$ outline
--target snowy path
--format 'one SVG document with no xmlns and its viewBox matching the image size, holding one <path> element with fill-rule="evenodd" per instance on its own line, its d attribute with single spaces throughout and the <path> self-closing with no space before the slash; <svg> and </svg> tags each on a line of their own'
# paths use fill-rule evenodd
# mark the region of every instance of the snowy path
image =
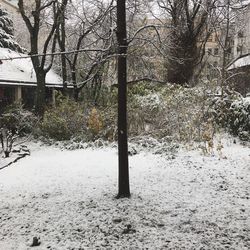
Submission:
<svg viewBox="0 0 250 250">
<path fill-rule="evenodd" d="M 0 250 L 22 250 L 33 249 L 29 247 L 34 236 L 40 237 L 42 244 L 34 249 L 51 249 L 57 250 L 76 249 L 224 249 L 250 249 L 250 148 L 232 144 L 224 149 L 227 159 L 220 160 L 216 157 L 205 157 L 194 151 L 190 152 L 180 152 L 175 159 L 168 159 L 163 156 L 146 153 L 141 153 L 130 158 L 131 190 L 133 195 L 131 199 L 117 200 L 113 198 L 117 192 L 117 155 L 114 149 L 62 151 L 51 147 L 37 147 L 32 150 L 31 156 L 0 172 Z M 127 226 L 131 226 L 131 230 L 126 230 Z"/>
</svg>

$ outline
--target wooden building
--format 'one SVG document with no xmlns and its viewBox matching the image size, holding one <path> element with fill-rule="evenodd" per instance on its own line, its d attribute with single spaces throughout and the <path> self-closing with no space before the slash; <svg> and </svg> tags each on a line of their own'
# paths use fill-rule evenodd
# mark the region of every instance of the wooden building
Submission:
<svg viewBox="0 0 250 250">
<path fill-rule="evenodd" d="M 231 84 L 237 92 L 241 93 L 244 97 L 247 96 L 248 93 L 250 93 L 250 54 L 245 54 L 247 55 L 241 56 L 235 60 L 231 63 L 230 64 L 227 69 L 229 71 L 230 79 L 229 77 L 230 81 Z"/>
<path fill-rule="evenodd" d="M 1 108 L 16 101 L 22 101 L 26 107 L 32 107 L 34 104 L 37 82 L 36 84 L 36 75 L 30 58 L 12 59 L 10 58 L 26 57 L 27 55 L 15 52 L 5 48 L 0 48 L 0 108 Z M 61 77 L 56 74 L 52 69 L 47 73 L 46 80 L 46 97 L 48 102 L 53 101 L 53 90 L 62 88 L 62 81 Z"/>
</svg>

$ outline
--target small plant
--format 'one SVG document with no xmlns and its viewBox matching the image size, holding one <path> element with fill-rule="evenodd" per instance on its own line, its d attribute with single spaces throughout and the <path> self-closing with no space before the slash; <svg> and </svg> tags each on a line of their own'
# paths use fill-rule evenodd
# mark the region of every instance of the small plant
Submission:
<svg viewBox="0 0 250 250">
<path fill-rule="evenodd" d="M 11 152 L 12 152 L 13 144 L 18 137 L 18 134 L 12 132 L 5 128 L 1 128 L 0 133 L 0 141 L 2 149 L 6 158 L 8 158 L 9 157 Z"/>
<path fill-rule="evenodd" d="M 96 108 L 92 108 L 92 109 L 89 116 L 88 121 L 88 127 L 91 132 L 93 135 L 94 136 L 98 135 L 102 129 L 103 128 L 103 124 L 100 114 Z"/>
<path fill-rule="evenodd" d="M 209 119 L 204 125 L 204 130 L 202 134 L 202 138 L 204 142 L 204 154 L 214 154 L 214 137 L 215 131 L 212 119 Z"/>
<path fill-rule="evenodd" d="M 22 108 L 24 107 L 19 103 L 15 103 L 15 104 L 8 106 L 3 113 L 0 118 L 0 141 L 2 149 L 5 155 L 5 157 L 9 157 L 15 142 L 18 138 L 25 136 L 28 134 L 31 134 L 38 121 L 37 117 L 30 112 Z"/>
<path fill-rule="evenodd" d="M 223 158 L 223 154 L 222 150 L 224 147 L 220 139 L 217 144 L 216 150 L 217 150 L 219 157 L 219 159 L 222 159 Z M 225 156 L 224 159 L 226 158 Z"/>
</svg>

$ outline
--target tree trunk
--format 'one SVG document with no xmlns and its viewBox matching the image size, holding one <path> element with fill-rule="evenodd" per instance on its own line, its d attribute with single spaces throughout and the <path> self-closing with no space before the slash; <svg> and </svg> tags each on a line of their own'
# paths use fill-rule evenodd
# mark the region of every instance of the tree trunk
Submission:
<svg viewBox="0 0 250 250">
<path fill-rule="evenodd" d="M 117 0 L 117 37 L 119 49 L 118 64 L 118 144 L 119 166 L 119 172 L 118 193 L 117 198 L 130 197 L 129 176 L 128 153 L 127 130 L 127 44 L 126 21 L 126 0 Z"/>
<path fill-rule="evenodd" d="M 77 87 L 77 83 L 76 70 L 74 69 L 72 69 L 71 74 L 73 87 L 74 89 L 73 93 L 74 97 L 74 99 L 77 103 L 79 95 L 79 91 Z"/>
<path fill-rule="evenodd" d="M 65 44 L 66 44 L 66 40 L 65 23 L 65 9 L 62 14 L 62 17 L 61 24 L 58 28 L 58 39 L 61 53 L 66 51 Z M 66 55 L 63 53 L 61 55 L 61 68 L 62 72 L 63 88 L 63 93 L 66 97 L 68 93 L 67 88 L 67 72 Z M 62 29 L 59 31 L 60 27 Z"/>
<path fill-rule="evenodd" d="M 220 83 L 221 87 L 221 96 L 223 99 L 224 95 L 224 89 L 226 82 L 227 73 L 226 69 L 227 61 L 227 57 L 229 46 L 229 38 L 230 20 L 230 0 L 227 0 L 226 11 L 226 24 L 225 29 L 224 42 L 222 50 L 222 62 L 221 75 L 221 79 Z"/>
<path fill-rule="evenodd" d="M 181 36 L 174 30 L 171 35 L 171 45 L 168 52 L 169 57 L 168 58 L 166 66 L 167 68 L 167 82 L 183 85 L 187 84 L 192 79 L 197 61 L 198 57 L 198 51 L 197 46 L 196 39 L 190 35 L 183 32 Z"/>
<path fill-rule="evenodd" d="M 67 87 L 67 74 L 66 63 L 66 59 L 64 54 L 61 55 L 62 72 L 63 88 L 63 95 L 67 96 L 68 92 Z"/>
<path fill-rule="evenodd" d="M 8 151 L 4 151 L 5 157 L 5 158 L 9 158 L 10 154 L 10 152 Z"/>
<path fill-rule="evenodd" d="M 37 115 L 42 116 L 43 116 L 45 109 L 46 102 L 45 95 L 45 83 L 46 73 L 42 70 L 40 70 L 36 73 L 37 79 L 36 97 L 35 102 L 35 111 Z"/>
</svg>

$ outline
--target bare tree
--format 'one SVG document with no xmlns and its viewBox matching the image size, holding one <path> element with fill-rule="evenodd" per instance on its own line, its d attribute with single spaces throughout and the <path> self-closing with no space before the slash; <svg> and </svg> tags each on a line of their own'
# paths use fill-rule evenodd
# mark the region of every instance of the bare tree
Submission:
<svg viewBox="0 0 250 250">
<path fill-rule="evenodd" d="M 218 0 L 216 7 L 215 17 L 213 17 L 212 21 L 213 29 L 216 35 L 216 39 L 221 52 L 220 58 L 221 58 L 220 64 L 217 68 L 219 73 L 219 82 L 223 96 L 225 88 L 228 84 L 228 81 L 233 75 L 228 74 L 227 67 L 230 62 L 234 56 L 233 49 L 235 36 L 239 36 L 238 32 L 244 29 L 244 20 L 239 21 L 246 7 L 240 0 Z"/>
<path fill-rule="evenodd" d="M 68 68 L 68 83 L 70 80 L 74 88 L 74 99 L 78 100 L 79 93 L 84 86 L 89 82 L 95 82 L 100 76 L 100 72 L 106 60 L 105 59 L 111 52 L 111 43 L 110 41 L 114 32 L 111 29 L 110 23 L 106 20 L 109 20 L 112 9 L 114 9 L 113 0 L 108 3 L 105 1 L 100 0 L 95 2 L 89 1 L 79 2 L 71 2 L 66 10 L 66 17 L 64 13 L 64 23 L 62 22 L 64 29 L 63 33 L 61 25 L 60 39 L 60 47 L 62 52 L 62 43 L 64 43 L 63 49 L 76 51 L 69 55 L 64 56 L 67 62 Z M 95 52 L 93 49 L 88 50 L 88 48 L 98 48 Z M 85 51 L 80 51 L 85 47 Z M 63 42 L 63 37 L 66 37 Z M 61 60 L 63 64 L 63 60 Z"/>
<path fill-rule="evenodd" d="M 39 38 L 39 33 L 41 29 L 42 21 L 44 14 L 51 6 L 53 10 L 52 18 L 49 17 L 48 19 L 52 19 L 48 27 L 48 32 L 46 37 L 43 43 L 42 50 L 43 56 L 39 57 L 33 56 L 31 58 L 36 75 L 37 81 L 36 95 L 35 106 L 35 110 L 38 115 L 43 115 L 45 106 L 45 93 L 46 75 L 52 67 L 54 57 L 55 56 L 51 55 L 49 63 L 47 59 L 48 56 L 46 55 L 50 47 L 54 53 L 56 45 L 56 29 L 58 24 L 58 20 L 59 14 L 63 12 L 64 4 L 58 9 L 56 9 L 56 5 L 57 1 L 53 0 L 49 1 L 35 0 L 34 6 L 31 7 L 35 8 L 30 12 L 32 13 L 27 13 L 27 9 L 25 5 L 23 0 L 19 0 L 18 3 L 19 9 L 23 19 L 28 29 L 30 37 L 30 55 L 35 55 L 39 54 L 39 43 L 42 41 Z"/>
<path fill-rule="evenodd" d="M 61 57 L 61 68 L 63 84 L 63 94 L 66 95 L 67 95 L 67 67 L 66 56 L 64 53 L 66 50 L 66 37 L 65 22 L 66 18 L 65 14 L 67 5 L 68 4 L 68 0 L 64 0 L 60 3 L 57 3 L 57 8 L 59 12 L 59 19 L 57 28 L 56 33 L 57 31 L 57 37 L 59 46 L 62 53 L 60 57 Z"/>
<path fill-rule="evenodd" d="M 207 37 L 204 33 L 210 13 L 214 10 L 214 4 L 216 0 L 158 0 L 159 7 L 167 13 L 166 22 L 168 24 L 166 30 L 168 37 L 169 44 L 168 42 L 166 49 L 167 56 L 166 61 L 167 81 L 173 83 L 181 84 L 182 85 L 187 83 L 192 79 L 196 65 L 199 64 L 202 53 L 200 42 L 206 41 Z"/>
</svg>

